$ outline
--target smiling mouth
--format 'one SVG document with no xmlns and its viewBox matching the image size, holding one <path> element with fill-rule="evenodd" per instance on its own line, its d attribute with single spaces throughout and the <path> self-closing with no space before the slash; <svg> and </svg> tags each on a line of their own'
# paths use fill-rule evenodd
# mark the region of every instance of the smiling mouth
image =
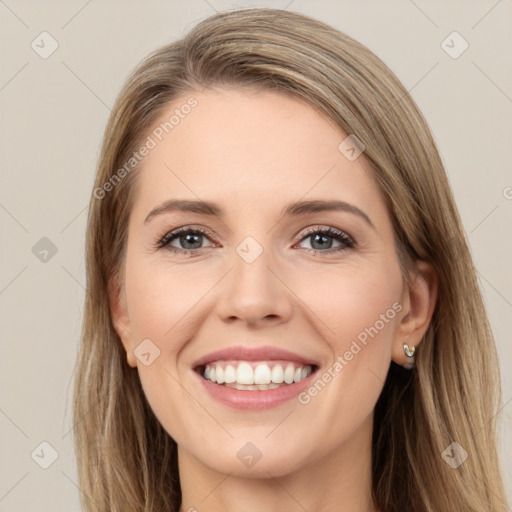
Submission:
<svg viewBox="0 0 512 512">
<path fill-rule="evenodd" d="M 223 387 L 249 391 L 266 391 L 288 386 L 301 381 L 317 370 L 317 366 L 282 360 L 263 361 L 221 360 L 199 366 L 194 370 L 206 380 Z"/>
</svg>

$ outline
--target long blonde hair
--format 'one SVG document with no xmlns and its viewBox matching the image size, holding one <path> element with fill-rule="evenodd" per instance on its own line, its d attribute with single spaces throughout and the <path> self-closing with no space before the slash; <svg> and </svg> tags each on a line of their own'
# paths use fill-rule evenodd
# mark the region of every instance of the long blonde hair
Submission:
<svg viewBox="0 0 512 512">
<path fill-rule="evenodd" d="M 164 430 L 148 405 L 136 370 L 126 364 L 126 353 L 112 325 L 107 292 L 112 276 L 120 289 L 133 185 L 137 170 L 119 173 L 171 100 L 211 86 L 257 87 L 303 98 L 365 144 L 365 154 L 384 193 L 395 231 L 397 249 L 404 272 L 418 259 L 432 263 L 439 277 L 439 296 L 432 320 L 417 353 L 415 369 L 408 373 L 393 362 L 375 410 L 372 464 L 372 489 L 375 506 L 384 512 L 449 512 L 505 512 L 507 508 L 497 452 L 496 417 L 501 401 L 497 355 L 470 252 L 440 156 L 427 125 L 415 102 L 388 67 L 366 47 L 330 26 L 302 14 L 266 8 L 231 11 L 217 14 L 196 25 L 184 38 L 154 51 L 132 72 L 117 99 L 105 131 L 88 217 L 86 248 L 87 291 L 73 400 L 75 444 L 84 511 L 125 512 L 173 512 L 179 509 L 181 497 L 175 441 Z M 469 454 L 458 468 L 451 468 L 441 453 L 455 441 Z"/>
</svg>

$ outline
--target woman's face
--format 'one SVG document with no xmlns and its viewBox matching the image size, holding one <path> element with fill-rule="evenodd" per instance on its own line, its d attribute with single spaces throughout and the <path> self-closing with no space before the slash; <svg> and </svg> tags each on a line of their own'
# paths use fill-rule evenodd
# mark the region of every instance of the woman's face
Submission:
<svg viewBox="0 0 512 512">
<path fill-rule="evenodd" d="M 381 192 L 371 177 L 369 164 L 343 131 L 304 102 L 272 92 L 215 89 L 192 95 L 197 105 L 186 96 L 172 104 L 155 125 L 147 155 L 142 160 L 129 224 L 122 303 L 115 309 L 114 322 L 128 354 L 129 365 L 138 368 L 144 392 L 159 421 L 178 444 L 181 453 L 214 470 L 238 475 L 283 475 L 337 454 L 356 458 L 367 452 L 371 436 L 373 411 L 392 359 L 405 364 L 400 325 L 410 306 L 395 251 L 391 221 Z M 169 202 L 179 200 L 181 205 L 203 202 L 215 203 L 216 207 L 181 208 Z M 337 209 L 318 206 L 334 202 L 342 202 Z M 204 379 L 205 371 L 221 383 Z M 174 113 L 174 121 L 162 129 Z"/>
</svg>

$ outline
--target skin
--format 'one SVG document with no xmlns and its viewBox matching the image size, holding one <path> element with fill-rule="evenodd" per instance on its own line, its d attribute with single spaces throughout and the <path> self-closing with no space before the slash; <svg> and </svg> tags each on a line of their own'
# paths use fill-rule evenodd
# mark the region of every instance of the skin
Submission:
<svg viewBox="0 0 512 512">
<path fill-rule="evenodd" d="M 110 294 L 113 322 L 126 350 L 128 364 L 138 370 L 146 397 L 160 422 L 177 443 L 183 500 L 180 511 L 307 511 L 375 512 L 371 499 L 371 443 L 373 411 L 392 360 L 401 365 L 408 362 L 402 343 L 418 346 L 430 322 L 437 296 L 437 279 L 431 266 L 418 261 L 412 288 L 404 285 L 393 240 L 391 218 L 364 154 L 350 162 L 337 148 L 348 135 L 305 102 L 273 92 L 211 88 L 195 95 L 198 104 L 143 160 L 129 223 L 127 249 L 121 293 L 112 284 Z M 281 347 L 318 360 L 321 374 L 349 349 L 353 341 L 397 302 L 403 307 L 322 390 L 305 405 L 294 399 L 265 411 L 239 411 L 213 400 L 192 374 L 192 363 L 211 351 L 237 345 Z M 330 211 L 280 219 L 283 205 L 299 199 L 338 199 L 356 205 L 372 220 L 375 230 L 359 217 L 348 212 Z M 153 247 L 164 235 L 182 226 L 205 227 L 213 236 L 200 238 L 194 258 Z M 170 211 L 143 222 L 153 208 L 171 198 L 215 200 L 225 212 L 222 219 L 202 214 Z M 313 226 L 342 230 L 356 241 L 356 247 L 332 253 L 344 244 L 330 237 L 320 250 L 304 229 Z M 160 349 L 160 356 L 147 367 L 134 356 L 133 349 L 147 337 Z M 251 264 L 240 257 L 235 248 L 249 235 L 263 248 L 263 253 Z M 236 454 L 249 441 L 261 452 L 261 459 L 250 468 L 243 465 Z M 156 124 L 167 120 L 174 110 L 186 102 L 186 97 L 175 101 Z M 176 238 L 171 245 L 182 249 L 188 246 Z"/>
</svg>

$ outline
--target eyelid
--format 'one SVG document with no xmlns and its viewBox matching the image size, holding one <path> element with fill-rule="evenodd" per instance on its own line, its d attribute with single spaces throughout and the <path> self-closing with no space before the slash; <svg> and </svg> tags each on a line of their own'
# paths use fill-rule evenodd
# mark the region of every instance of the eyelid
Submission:
<svg viewBox="0 0 512 512">
<path fill-rule="evenodd" d="M 296 236 L 297 237 L 303 238 L 307 235 L 321 231 L 330 231 L 339 235 L 343 235 L 350 239 L 351 241 L 355 243 L 354 238 L 348 233 L 346 231 L 327 224 L 316 224 L 302 229 Z"/>
<path fill-rule="evenodd" d="M 304 248 L 305 250 L 319 254 L 323 253 L 327 254 L 340 252 L 344 250 L 356 248 L 358 244 L 354 238 L 350 234 L 345 231 L 330 225 L 319 225 L 317 224 L 304 229 L 297 235 L 298 239 L 294 246 L 309 238 L 312 235 L 316 233 L 320 233 L 328 237 L 336 240 L 344 246 L 332 249 L 322 250 Z"/>
</svg>

